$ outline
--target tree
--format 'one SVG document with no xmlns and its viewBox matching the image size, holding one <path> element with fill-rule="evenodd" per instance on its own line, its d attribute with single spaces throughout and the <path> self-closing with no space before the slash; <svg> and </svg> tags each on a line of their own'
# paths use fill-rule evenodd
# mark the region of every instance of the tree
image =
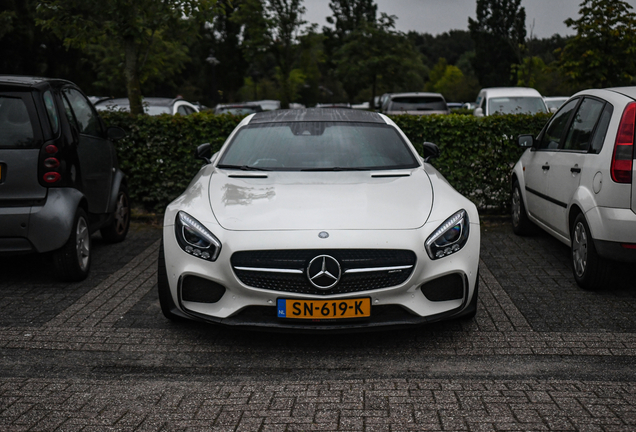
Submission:
<svg viewBox="0 0 636 432">
<path fill-rule="evenodd" d="M 141 83 L 153 75 L 161 74 L 164 78 L 179 71 L 187 59 L 184 42 L 196 35 L 199 21 L 211 16 L 215 0 L 71 0 L 42 0 L 38 7 L 38 24 L 46 30 L 50 30 L 63 40 L 66 47 L 76 47 L 93 54 L 97 50 L 108 57 L 103 65 L 113 67 L 113 74 L 122 73 L 125 80 L 132 115 L 144 113 L 141 103 Z"/>
<path fill-rule="evenodd" d="M 630 11 L 633 7 L 621 0 L 585 0 L 580 5 L 580 18 L 576 20 L 570 18 L 564 22 L 576 31 L 576 35 L 568 41 L 562 51 L 559 66 L 561 71 L 574 83 L 587 87 L 610 87 L 631 84 L 636 73 L 636 15 Z"/>
<path fill-rule="evenodd" d="M 393 30 L 395 17 L 383 14 L 376 24 L 365 23 L 346 37 L 345 44 L 336 52 L 336 74 L 340 79 L 349 98 L 350 103 L 364 89 L 371 88 L 370 107 L 373 105 L 378 86 L 382 86 L 390 90 L 403 86 L 416 91 L 423 87 L 423 77 L 425 70 L 419 53 L 404 34 Z"/>
<path fill-rule="evenodd" d="M 477 0 L 476 21 L 469 17 L 469 30 L 475 45 L 476 56 L 473 64 L 476 75 L 482 85 L 487 86 L 498 86 L 511 84 L 511 65 L 520 63 L 526 34 L 525 25 L 525 9 L 520 6 L 521 0 Z"/>
<path fill-rule="evenodd" d="M 323 28 L 323 33 L 328 37 L 335 37 L 338 41 L 343 41 L 345 37 L 357 29 L 362 25 L 376 23 L 377 6 L 373 0 L 331 0 L 329 6 L 334 15 L 327 17 L 327 22 L 335 26 L 334 30 L 327 27 Z"/>
</svg>

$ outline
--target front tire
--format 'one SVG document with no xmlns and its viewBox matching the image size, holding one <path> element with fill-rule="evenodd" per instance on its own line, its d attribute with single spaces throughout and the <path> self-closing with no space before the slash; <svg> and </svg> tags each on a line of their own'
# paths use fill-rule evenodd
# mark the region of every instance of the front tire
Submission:
<svg viewBox="0 0 636 432">
<path fill-rule="evenodd" d="M 56 272 L 61 280 L 74 282 L 83 280 L 88 276 L 90 268 L 92 255 L 91 246 L 91 238 L 89 228 L 87 215 L 82 208 L 78 208 L 76 212 L 71 232 L 67 243 L 60 249 L 53 252 L 53 260 Z"/>
<path fill-rule="evenodd" d="M 117 243 L 123 241 L 126 237 L 130 224 L 130 209 L 128 192 L 126 186 L 122 184 L 117 196 L 117 200 L 112 222 L 99 230 L 105 242 L 110 243 Z"/>
<path fill-rule="evenodd" d="M 158 260 L 158 295 L 161 309 L 164 316 L 168 319 L 174 321 L 182 321 L 181 317 L 172 312 L 172 308 L 176 308 L 170 290 L 166 267 L 163 240 L 163 238 L 161 241 Z"/>
<path fill-rule="evenodd" d="M 574 278 L 580 287 L 587 290 L 594 290 L 600 288 L 610 275 L 610 262 L 598 255 L 587 223 L 583 214 L 581 212 L 575 219 L 571 235 L 571 252 Z"/>
<path fill-rule="evenodd" d="M 533 233 L 534 229 L 534 225 L 528 218 L 520 188 L 519 182 L 516 179 L 513 185 L 511 204 L 512 227 L 515 234 L 521 236 L 525 236 Z"/>
</svg>

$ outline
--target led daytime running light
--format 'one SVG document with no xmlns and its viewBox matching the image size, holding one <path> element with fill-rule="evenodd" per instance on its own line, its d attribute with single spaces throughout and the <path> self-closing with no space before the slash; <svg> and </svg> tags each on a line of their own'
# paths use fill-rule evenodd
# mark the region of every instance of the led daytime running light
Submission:
<svg viewBox="0 0 636 432">
<path fill-rule="evenodd" d="M 462 209 L 450 217 L 431 234 L 425 243 L 426 250 L 430 258 L 434 260 L 439 259 L 452 254 L 460 250 L 466 244 L 468 237 L 468 217 L 466 211 Z M 460 231 L 456 239 L 450 241 L 446 244 L 437 244 L 438 241 L 444 237 L 452 228 L 459 226 Z"/>
<path fill-rule="evenodd" d="M 192 255 L 206 260 L 215 261 L 221 250 L 221 243 L 213 234 L 198 221 L 183 211 L 179 211 L 177 218 L 177 240 L 183 250 Z M 194 244 L 187 240 L 185 230 L 188 229 L 190 233 L 200 237 L 204 241 L 210 244 L 204 247 L 200 245 Z"/>
</svg>

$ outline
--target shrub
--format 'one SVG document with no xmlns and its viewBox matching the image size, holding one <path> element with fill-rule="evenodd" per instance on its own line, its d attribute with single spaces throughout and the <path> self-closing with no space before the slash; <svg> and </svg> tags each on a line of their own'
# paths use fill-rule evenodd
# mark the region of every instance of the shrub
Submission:
<svg viewBox="0 0 636 432">
<path fill-rule="evenodd" d="M 507 115 L 478 118 L 469 115 L 393 116 L 394 120 L 421 153 L 424 141 L 436 143 L 441 148 L 441 156 L 431 162 L 459 192 L 470 198 L 482 211 L 501 212 L 507 209 L 509 198 L 509 178 L 511 169 L 523 151 L 516 143 L 516 136 L 520 134 L 538 134 L 550 115 Z M 104 112 L 102 116 L 108 125 L 122 127 L 129 135 L 117 143 L 120 166 L 128 177 L 130 195 L 134 204 L 150 211 L 161 213 L 169 202 L 183 192 L 203 163 L 193 158 L 193 152 L 200 143 L 211 142 L 213 151 L 218 151 L 227 137 L 242 118 L 230 115 L 216 115 L 209 113 L 199 113 L 187 116 L 145 116 L 131 117 L 128 113 Z"/>
</svg>

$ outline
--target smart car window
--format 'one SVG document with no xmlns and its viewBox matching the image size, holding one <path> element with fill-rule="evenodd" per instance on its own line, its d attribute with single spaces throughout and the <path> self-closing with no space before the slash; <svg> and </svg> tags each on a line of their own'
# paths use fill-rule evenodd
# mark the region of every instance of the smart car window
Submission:
<svg viewBox="0 0 636 432">
<path fill-rule="evenodd" d="M 412 152 L 396 130 L 391 126 L 366 123 L 322 122 L 290 122 L 249 125 L 239 130 L 219 161 L 219 166 L 240 167 L 249 167 L 273 170 L 344 170 L 413 168 L 419 166 Z"/>
<path fill-rule="evenodd" d="M 539 149 L 550 150 L 554 150 L 558 149 L 563 137 L 563 134 L 571 116 L 579 101 L 579 99 L 573 99 L 561 108 L 553 117 L 540 140 L 538 147 Z"/>
<path fill-rule="evenodd" d="M 541 112 L 546 112 L 545 103 L 541 97 L 496 97 L 488 100 L 488 112 L 491 114 L 499 113 L 500 114 L 535 114 Z"/>
<path fill-rule="evenodd" d="M 46 108 L 47 114 L 51 127 L 52 133 L 55 135 L 59 132 L 59 119 L 52 94 L 49 90 L 43 93 L 43 100 Z"/>
<path fill-rule="evenodd" d="M 75 116 L 80 133 L 95 136 L 102 136 L 101 126 L 99 120 L 95 111 L 90 103 L 81 93 L 74 89 L 70 88 L 65 88 L 63 91 Z"/>
<path fill-rule="evenodd" d="M 12 97 L 0 96 L 0 148 L 18 149 L 19 148 L 32 148 L 35 142 L 34 131 L 25 102 L 20 97 Z"/>
<path fill-rule="evenodd" d="M 599 119 L 605 103 L 595 99 L 585 98 L 582 102 L 574 117 L 568 132 L 563 148 L 564 150 L 583 151 L 587 151 L 590 145 L 594 129 Z"/>
</svg>

